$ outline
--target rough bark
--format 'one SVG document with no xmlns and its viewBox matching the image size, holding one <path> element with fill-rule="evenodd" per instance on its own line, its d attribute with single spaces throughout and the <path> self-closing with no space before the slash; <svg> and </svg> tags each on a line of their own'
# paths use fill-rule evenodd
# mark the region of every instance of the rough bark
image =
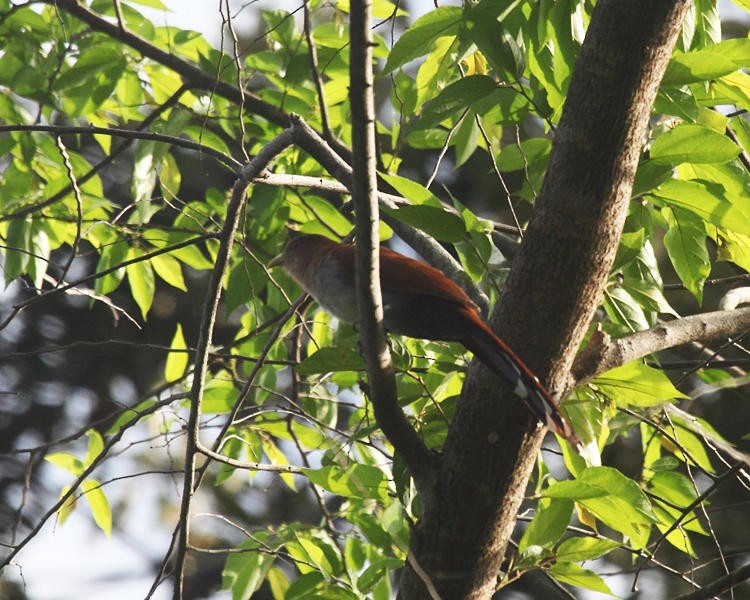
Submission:
<svg viewBox="0 0 750 600">
<path fill-rule="evenodd" d="M 684 15 L 690 4 L 689 0 L 599 0 L 570 85 L 567 102 L 555 138 L 547 176 L 530 226 L 492 321 L 493 326 L 552 390 L 563 395 L 569 369 L 603 291 L 619 241 L 650 111 Z M 491 598 L 520 504 L 544 434 L 532 422 L 525 407 L 508 392 L 498 393 L 498 382 L 479 365 L 472 366 L 442 456 L 435 509 L 423 515 L 412 531 L 410 564 L 418 564 L 422 574 L 407 566 L 400 582 L 399 599 L 429 598 L 426 578 L 444 600 Z"/>
</svg>

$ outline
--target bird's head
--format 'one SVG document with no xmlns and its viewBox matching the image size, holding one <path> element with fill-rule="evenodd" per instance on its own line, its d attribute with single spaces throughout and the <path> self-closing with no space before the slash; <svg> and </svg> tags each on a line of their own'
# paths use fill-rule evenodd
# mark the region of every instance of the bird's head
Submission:
<svg viewBox="0 0 750 600">
<path fill-rule="evenodd" d="M 299 282 L 307 282 L 310 277 L 310 269 L 315 267 L 326 252 L 337 246 L 335 242 L 321 235 L 305 234 L 289 239 L 282 252 L 271 260 L 268 264 L 269 268 L 280 266 L 291 276 Z"/>
</svg>

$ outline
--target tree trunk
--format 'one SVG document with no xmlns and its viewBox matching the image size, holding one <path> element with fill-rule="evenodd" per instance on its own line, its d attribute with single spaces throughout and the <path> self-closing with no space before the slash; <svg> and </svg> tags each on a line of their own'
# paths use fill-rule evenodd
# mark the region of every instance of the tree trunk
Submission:
<svg viewBox="0 0 750 600">
<path fill-rule="evenodd" d="M 685 14 L 691 4 L 690 0 L 600 0 L 596 7 L 571 82 L 565 108 L 557 130 L 547 174 L 533 218 L 492 321 L 493 327 L 554 392 L 564 395 L 568 390 L 560 389 L 603 292 L 618 245 L 651 108 Z M 475 363 L 469 371 L 458 410 L 447 438 L 441 462 L 435 509 L 423 515 L 412 531 L 409 562 L 401 578 L 399 597 L 403 600 L 431 597 L 427 587 L 432 586 L 443 600 L 491 598 L 520 505 L 545 431 L 534 426 L 526 408 L 504 388 L 499 395 L 497 380 Z"/>
</svg>

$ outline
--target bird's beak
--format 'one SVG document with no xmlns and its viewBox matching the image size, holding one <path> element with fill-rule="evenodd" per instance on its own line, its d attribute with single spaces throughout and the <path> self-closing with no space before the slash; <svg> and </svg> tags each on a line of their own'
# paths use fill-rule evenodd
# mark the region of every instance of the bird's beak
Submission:
<svg viewBox="0 0 750 600">
<path fill-rule="evenodd" d="M 278 255 L 273 258 L 268 262 L 267 267 L 269 269 L 274 267 L 283 265 L 284 261 L 284 257 L 283 253 Z"/>
</svg>

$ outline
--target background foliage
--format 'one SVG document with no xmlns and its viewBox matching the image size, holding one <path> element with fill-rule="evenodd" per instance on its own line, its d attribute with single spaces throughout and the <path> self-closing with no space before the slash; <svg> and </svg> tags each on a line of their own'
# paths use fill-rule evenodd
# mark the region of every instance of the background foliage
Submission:
<svg viewBox="0 0 750 600">
<path fill-rule="evenodd" d="M 125 536 L 126 515 L 156 501 L 169 531 L 177 525 L 190 387 L 204 291 L 216 260 L 230 189 L 241 165 L 278 135 L 295 112 L 337 148 L 349 146 L 347 1 L 302 3 L 294 14 L 276 8 L 260 11 L 255 32 L 237 32 L 226 5 L 217 14 L 227 25 L 219 50 L 195 32 L 156 25 L 139 11 L 144 7 L 162 8 L 160 0 L 14 3 L 0 0 L 0 169 L 0 230 L 5 288 L 2 299 L 0 532 L 6 553 L 3 590 L 24 598 L 24 553 L 73 513 L 90 514 L 103 535 Z M 390 598 L 420 504 L 407 474 L 379 432 L 360 385 L 362 367 L 355 332 L 316 308 L 289 310 L 299 291 L 286 277 L 263 266 L 282 247 L 288 228 L 337 237 L 352 231 L 346 195 L 290 175 L 330 178 L 319 158 L 295 145 L 275 156 L 270 175 L 250 188 L 223 288 L 200 419 L 202 454 L 184 596 L 209 596 L 219 584 L 235 598 Z M 500 586 L 520 595 L 565 594 L 563 584 L 624 596 L 643 571 L 659 579 L 664 598 L 700 586 L 748 561 L 747 477 L 744 466 L 721 442 L 742 443 L 750 414 L 742 387 L 747 352 L 740 335 L 718 348 L 684 348 L 625 365 L 577 389 L 564 405 L 581 436 L 599 443 L 605 467 L 588 467 L 563 444 L 562 458 L 553 439 L 541 457 Z M 441 5 L 411 23 L 405 8 L 380 0 L 374 6 L 377 39 L 380 164 L 384 179 L 403 200 L 384 209 L 383 240 L 390 239 L 394 222 L 417 228 L 449 247 L 475 285 L 494 302 L 544 177 L 552 138 L 594 2 L 484 1 L 462 7 Z M 697 0 L 661 87 L 617 260 L 595 327 L 617 338 L 711 306 L 750 269 L 749 169 L 750 40 L 733 25 L 730 39 L 722 39 L 721 14 L 712 1 Z M 461 388 L 467 358 L 459 346 L 393 338 L 400 401 L 429 447 L 440 449 Z M 154 559 L 150 596 L 171 573 L 175 557 L 168 539 L 148 552 Z"/>
</svg>

